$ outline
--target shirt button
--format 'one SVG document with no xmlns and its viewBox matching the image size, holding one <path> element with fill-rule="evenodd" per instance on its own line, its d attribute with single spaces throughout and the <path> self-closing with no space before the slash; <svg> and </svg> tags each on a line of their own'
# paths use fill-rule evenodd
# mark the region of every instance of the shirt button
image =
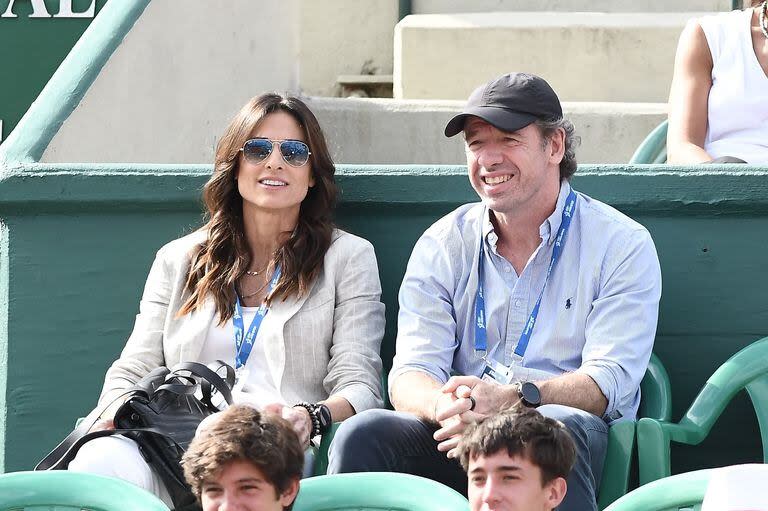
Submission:
<svg viewBox="0 0 768 511">
<path fill-rule="evenodd" d="M 516 299 L 514 302 L 514 306 L 517 308 L 520 308 L 522 304 L 522 301 L 520 299 Z"/>
<path fill-rule="evenodd" d="M 511 272 L 511 268 L 510 266 L 506 266 L 504 269 L 506 273 L 510 273 Z"/>
</svg>

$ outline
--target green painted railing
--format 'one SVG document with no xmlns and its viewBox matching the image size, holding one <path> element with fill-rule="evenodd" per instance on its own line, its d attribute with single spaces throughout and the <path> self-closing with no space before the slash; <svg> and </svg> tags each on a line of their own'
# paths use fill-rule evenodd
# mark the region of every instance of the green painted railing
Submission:
<svg viewBox="0 0 768 511">
<path fill-rule="evenodd" d="M 25 161 L 30 162 L 39 161 L 44 151 L 63 123 L 79 103 L 99 73 L 151 0 L 121 0 L 107 3 L 83 34 L 16 127 L 0 146 L 0 163 Z"/>
<path fill-rule="evenodd" d="M 130 330 L 152 256 L 161 245 L 201 224 L 199 192 L 211 169 L 210 165 L 52 165 L 24 163 L 4 166 L 0 180 L 0 452 L 6 471 L 30 468 L 95 402 L 107 366 L 118 354 Z M 768 307 L 764 306 L 768 279 L 763 263 L 768 244 L 768 167 L 732 166 L 689 167 L 608 165 L 580 167 L 573 186 L 622 210 L 648 227 L 656 242 L 665 283 L 655 351 L 669 370 L 673 393 L 673 419 L 677 419 L 715 367 L 751 341 L 768 334 Z M 458 205 L 476 199 L 461 166 L 340 166 L 337 179 L 343 196 L 337 216 L 341 226 L 371 240 L 376 248 L 387 311 L 387 327 L 382 354 L 387 363 L 392 357 L 397 305 L 397 292 L 412 245 L 429 224 Z M 750 419 L 750 406 L 738 398 L 701 448 L 675 456 L 674 471 L 759 458 L 759 432 Z"/>
</svg>

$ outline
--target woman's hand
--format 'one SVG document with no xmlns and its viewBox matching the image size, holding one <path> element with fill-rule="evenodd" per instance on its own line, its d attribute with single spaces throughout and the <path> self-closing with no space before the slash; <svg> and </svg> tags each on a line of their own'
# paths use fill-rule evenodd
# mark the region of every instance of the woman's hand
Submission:
<svg viewBox="0 0 768 511">
<path fill-rule="evenodd" d="M 303 407 L 288 407 L 277 402 L 264 406 L 264 410 L 280 416 L 291 424 L 294 430 L 297 434 L 302 445 L 305 448 L 309 446 L 311 431 L 312 433 L 312 420 L 307 410 Z"/>
</svg>

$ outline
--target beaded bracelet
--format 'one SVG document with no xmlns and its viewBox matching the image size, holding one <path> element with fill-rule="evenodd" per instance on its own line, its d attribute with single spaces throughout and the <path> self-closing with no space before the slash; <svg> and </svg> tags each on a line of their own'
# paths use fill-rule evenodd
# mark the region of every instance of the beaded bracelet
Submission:
<svg viewBox="0 0 768 511">
<path fill-rule="evenodd" d="M 294 405 L 294 407 L 302 407 L 306 409 L 311 419 L 312 425 L 312 430 L 310 434 L 310 438 L 314 438 L 316 436 L 320 434 L 320 421 L 317 415 L 317 406 L 306 402 L 299 402 Z"/>
</svg>

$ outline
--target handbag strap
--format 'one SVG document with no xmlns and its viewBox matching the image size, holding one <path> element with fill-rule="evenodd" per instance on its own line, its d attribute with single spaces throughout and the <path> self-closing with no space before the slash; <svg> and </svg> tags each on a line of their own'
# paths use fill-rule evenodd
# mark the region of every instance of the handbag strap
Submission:
<svg viewBox="0 0 768 511">
<path fill-rule="evenodd" d="M 218 410 L 211 400 L 213 390 L 218 391 L 229 405 L 233 404 L 231 389 L 234 384 L 234 370 L 227 364 L 219 360 L 212 366 L 219 368 L 223 367 L 227 368 L 226 380 L 221 377 L 216 371 L 205 365 L 194 362 L 182 362 L 172 367 L 170 373 L 176 373 L 180 371 L 186 371 L 199 378 L 203 397 L 200 401 L 213 410 Z"/>
<path fill-rule="evenodd" d="M 79 441 L 83 438 L 87 437 L 89 439 L 107 435 L 95 435 L 95 433 L 103 433 L 100 431 L 89 434 L 88 432 L 107 409 L 115 402 L 127 395 L 136 392 L 144 392 L 144 389 L 133 387 L 126 390 L 111 401 L 96 408 L 83 419 L 74 430 L 69 433 L 58 445 L 35 466 L 34 471 L 64 469 L 71 459 L 66 458 L 67 454 L 70 453 L 75 445 L 78 447 L 84 443 Z"/>
<path fill-rule="evenodd" d="M 127 395 L 141 393 L 148 399 L 158 390 L 162 389 L 178 394 L 194 394 L 196 386 L 177 383 L 167 383 L 169 376 L 177 371 L 186 371 L 198 377 L 203 396 L 202 402 L 212 410 L 219 410 L 211 401 L 212 391 L 214 387 L 224 398 L 230 406 L 233 402 L 230 388 L 234 385 L 234 370 L 225 362 L 218 360 L 212 365 L 213 369 L 195 362 L 185 362 L 178 364 L 171 369 L 163 366 L 154 369 L 133 386 L 125 390 L 111 401 L 96 408 L 83 419 L 76 428 L 65 437 L 56 447 L 37 464 L 34 471 L 64 469 L 84 443 L 94 438 L 112 435 L 116 431 L 126 432 L 131 431 L 142 431 L 163 435 L 159 432 L 150 428 L 125 430 L 106 430 L 88 433 L 105 411 L 116 402 Z M 227 367 L 225 380 L 217 372 L 222 367 Z M 190 381 L 187 376 L 180 374 L 175 376 Z"/>
<path fill-rule="evenodd" d="M 78 441 L 86 436 L 90 439 L 99 436 L 105 436 L 104 434 L 88 437 L 89 431 L 107 409 L 124 397 L 130 395 L 142 394 L 148 398 L 155 392 L 156 388 L 164 382 L 166 375 L 171 371 L 166 367 L 162 366 L 156 368 L 143 377 L 134 385 L 126 389 L 112 400 L 97 407 L 81 420 L 77 427 L 66 436 L 56 447 L 37 464 L 34 470 L 53 470 L 64 469 L 71 459 L 65 458 L 70 453 L 75 454 L 83 442 Z M 74 451 L 72 447 L 79 443 Z"/>
<path fill-rule="evenodd" d="M 84 434 L 70 442 L 65 442 L 71 435 L 56 448 L 65 446 L 56 459 L 51 459 L 52 463 L 46 463 L 52 456 L 54 452 L 51 453 L 34 468 L 35 471 L 50 470 L 64 470 L 76 455 L 80 448 L 86 443 L 96 438 L 123 434 L 144 433 L 160 436 L 173 444 L 182 451 L 184 450 L 172 437 L 154 428 L 128 428 L 122 429 L 101 430 Z"/>
</svg>

